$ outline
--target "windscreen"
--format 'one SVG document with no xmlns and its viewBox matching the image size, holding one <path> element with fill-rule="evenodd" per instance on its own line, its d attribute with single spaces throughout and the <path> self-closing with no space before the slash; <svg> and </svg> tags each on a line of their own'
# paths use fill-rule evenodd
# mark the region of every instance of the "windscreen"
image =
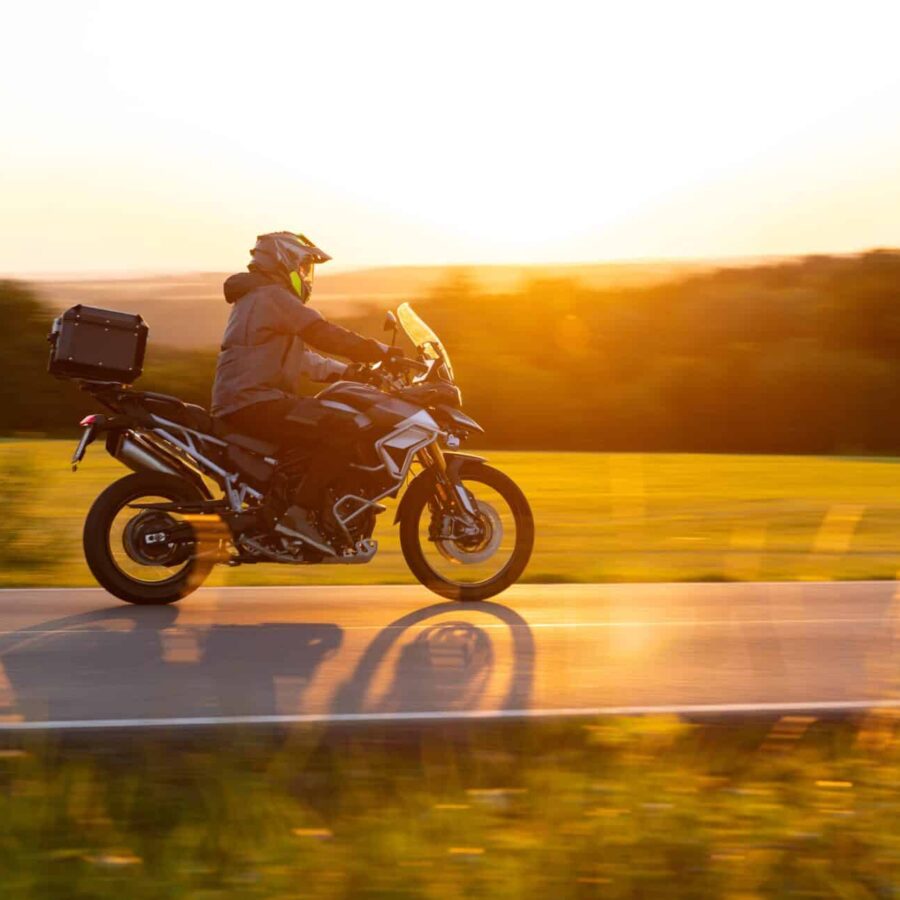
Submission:
<svg viewBox="0 0 900 900">
<path fill-rule="evenodd" d="M 446 368 L 450 379 L 455 378 L 448 354 L 435 333 L 412 308 L 409 303 L 403 303 L 397 310 L 397 316 L 400 323 L 407 335 L 415 346 L 420 349 L 427 358 L 441 360 Z"/>
</svg>

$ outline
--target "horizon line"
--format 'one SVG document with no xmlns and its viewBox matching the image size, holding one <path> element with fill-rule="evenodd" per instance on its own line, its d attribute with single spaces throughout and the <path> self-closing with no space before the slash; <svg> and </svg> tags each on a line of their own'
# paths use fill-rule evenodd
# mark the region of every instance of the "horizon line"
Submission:
<svg viewBox="0 0 900 900">
<path fill-rule="evenodd" d="M 787 261 L 819 256 L 848 258 L 878 251 L 889 251 L 895 249 L 890 247 L 872 247 L 849 251 L 814 251 L 712 256 L 653 256 L 625 257 L 583 261 L 489 262 L 453 262 L 350 265 L 321 273 L 319 279 L 348 275 L 395 270 L 535 269 L 540 268 L 568 269 L 657 265 L 698 266 L 750 265 L 775 261 Z M 154 277 L 169 278 L 227 274 L 235 269 L 116 268 L 50 271 L 0 272 L 0 279 L 31 281 L 108 280 L 143 280 Z"/>
</svg>

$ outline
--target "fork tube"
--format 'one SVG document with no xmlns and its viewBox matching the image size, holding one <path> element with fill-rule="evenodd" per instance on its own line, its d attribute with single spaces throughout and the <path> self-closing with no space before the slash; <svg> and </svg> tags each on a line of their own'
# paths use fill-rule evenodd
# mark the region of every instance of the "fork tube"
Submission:
<svg viewBox="0 0 900 900">
<path fill-rule="evenodd" d="M 417 455 L 424 468 L 432 468 L 436 470 L 435 489 L 442 503 L 452 505 L 452 493 L 448 488 L 449 482 L 446 461 L 442 451 L 436 442 L 421 449 Z"/>
<path fill-rule="evenodd" d="M 445 478 L 447 474 L 446 460 L 443 453 L 439 445 L 435 442 L 421 449 L 418 453 L 422 465 L 426 467 L 432 466 L 438 470 Z"/>
<path fill-rule="evenodd" d="M 444 455 L 440 447 L 435 443 L 419 451 L 420 460 L 424 466 L 430 465 L 437 470 L 437 477 L 435 481 L 436 491 L 442 503 L 447 505 L 448 510 L 456 507 L 463 516 L 477 516 L 477 511 L 474 507 L 470 496 L 461 482 L 454 483 L 450 479 Z"/>
</svg>

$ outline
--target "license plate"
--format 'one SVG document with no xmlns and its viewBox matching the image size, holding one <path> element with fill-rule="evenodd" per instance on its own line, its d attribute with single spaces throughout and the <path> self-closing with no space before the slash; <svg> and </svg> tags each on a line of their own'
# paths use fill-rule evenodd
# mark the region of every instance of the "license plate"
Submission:
<svg viewBox="0 0 900 900">
<path fill-rule="evenodd" d="M 80 440 L 74 453 L 72 459 L 72 466 L 74 470 L 82 460 L 89 444 L 94 440 L 95 434 L 95 424 L 90 424 L 85 427 Z"/>
</svg>

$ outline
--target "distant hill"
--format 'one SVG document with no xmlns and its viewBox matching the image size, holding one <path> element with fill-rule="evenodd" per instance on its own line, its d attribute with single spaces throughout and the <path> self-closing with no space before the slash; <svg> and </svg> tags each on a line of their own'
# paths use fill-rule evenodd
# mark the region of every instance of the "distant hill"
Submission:
<svg viewBox="0 0 900 900">
<path fill-rule="evenodd" d="M 422 270 L 355 273 L 324 280 L 321 305 L 343 316 L 346 326 L 383 337 L 375 305 L 421 295 L 420 310 L 450 351 L 467 412 L 487 430 L 481 446 L 494 448 L 594 450 L 639 452 L 900 454 L 900 313 L 900 250 L 883 249 L 854 255 L 817 255 L 756 265 L 735 264 L 652 284 L 653 276 L 612 270 L 615 277 L 651 278 L 637 287 L 612 287 L 607 267 L 525 270 Z M 147 316 L 154 334 L 140 386 L 207 405 L 215 366 L 215 347 L 227 306 L 218 296 L 219 275 L 44 284 L 58 306 L 80 299 L 138 308 Z M 95 406 L 93 399 L 46 375 L 48 310 L 23 283 L 0 281 L 0 433 L 68 430 Z M 747 485 L 747 515 L 765 493 L 765 485 Z M 565 275 L 603 285 L 606 289 L 573 289 Z M 517 290 L 506 290 L 511 277 L 526 282 Z M 495 292 L 480 291 L 479 283 L 491 283 Z"/>
<path fill-rule="evenodd" d="M 427 296 L 444 284 L 465 279 L 478 294 L 512 293 L 536 278 L 571 279 L 595 290 L 651 286 L 712 269 L 723 262 L 671 261 L 651 261 L 557 266 L 386 267 L 320 276 L 316 284 L 315 302 L 334 319 L 358 319 L 370 310 L 373 316 L 401 302 Z M 100 278 L 32 281 L 43 301 L 56 311 L 78 303 L 138 312 L 150 323 L 153 342 L 181 348 L 204 348 L 218 346 L 229 310 L 222 297 L 221 285 L 228 273 L 194 273 L 168 276 Z"/>
</svg>

